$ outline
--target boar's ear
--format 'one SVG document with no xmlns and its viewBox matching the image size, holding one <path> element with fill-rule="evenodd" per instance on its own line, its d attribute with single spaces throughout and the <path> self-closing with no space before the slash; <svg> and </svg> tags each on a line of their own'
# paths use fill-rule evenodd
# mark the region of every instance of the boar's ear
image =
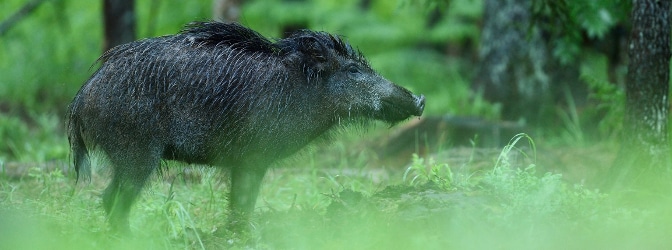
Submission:
<svg viewBox="0 0 672 250">
<path fill-rule="evenodd" d="M 299 38 L 299 44 L 298 49 L 303 55 L 307 57 L 306 59 L 312 60 L 316 63 L 322 63 L 327 61 L 328 51 L 324 44 L 319 41 L 316 37 L 312 36 L 303 36 Z"/>
</svg>

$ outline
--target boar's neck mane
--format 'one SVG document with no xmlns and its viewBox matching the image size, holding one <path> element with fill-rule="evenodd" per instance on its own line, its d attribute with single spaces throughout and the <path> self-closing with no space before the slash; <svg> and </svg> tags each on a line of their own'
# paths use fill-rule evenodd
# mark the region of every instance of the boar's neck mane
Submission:
<svg viewBox="0 0 672 250">
<path fill-rule="evenodd" d="M 286 57 L 313 45 L 305 43 L 302 39 L 309 37 L 314 39 L 326 48 L 334 51 L 340 56 L 355 59 L 357 62 L 369 67 L 368 62 L 360 51 L 353 49 L 351 45 L 339 37 L 325 32 L 319 32 L 308 30 L 299 30 L 286 39 L 281 39 L 274 43 L 270 41 L 257 32 L 235 23 L 227 24 L 216 22 L 192 22 L 180 33 L 189 35 L 192 42 L 200 45 L 209 46 L 226 46 L 236 50 L 244 51 L 250 53 L 254 53 L 258 52 Z M 302 65 L 310 67 L 315 65 Z"/>
<path fill-rule="evenodd" d="M 225 46 L 235 50 L 244 51 L 250 53 L 260 52 L 270 54 L 278 53 L 279 49 L 267 39 L 255 31 L 235 23 L 227 24 L 216 22 L 191 22 L 181 33 L 189 36 L 190 41 L 199 45 L 206 46 Z"/>
</svg>

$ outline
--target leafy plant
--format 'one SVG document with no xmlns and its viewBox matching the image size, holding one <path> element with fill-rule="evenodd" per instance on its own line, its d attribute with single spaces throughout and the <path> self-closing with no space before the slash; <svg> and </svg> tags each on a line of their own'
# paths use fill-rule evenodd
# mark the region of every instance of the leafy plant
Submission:
<svg viewBox="0 0 672 250">
<path fill-rule="evenodd" d="M 420 157 L 416 154 L 413 154 L 412 163 L 406 170 L 403 175 L 403 181 L 408 183 L 413 186 L 430 182 L 436 184 L 440 187 L 447 190 L 452 189 L 453 179 L 453 174 L 449 165 L 445 163 L 436 163 L 432 157 L 427 160 Z"/>
<path fill-rule="evenodd" d="M 602 208 L 596 204 L 602 204 L 606 196 L 597 191 L 589 190 L 579 185 L 571 185 L 562 180 L 562 175 L 549 172 L 541 174 L 537 173 L 536 158 L 536 147 L 532 138 L 525 134 L 518 134 L 512 138 L 508 145 L 504 147 L 492 171 L 488 172 L 483 179 L 484 190 L 501 202 L 505 216 L 524 216 L 530 218 L 537 218 L 541 216 L 550 216 L 554 218 L 562 218 L 569 216 L 585 219 L 589 218 Z M 516 146 L 523 139 L 527 141 L 531 155 L 524 150 Z M 523 163 L 511 159 L 519 156 L 531 160 L 531 163 Z"/>
<path fill-rule="evenodd" d="M 589 76 L 583 76 L 584 80 L 588 85 L 591 90 L 591 98 L 597 101 L 597 105 L 593 108 L 593 112 L 600 114 L 603 114 L 597 124 L 599 132 L 600 132 L 614 139 L 622 130 L 622 123 L 625 112 L 625 93 L 624 89 L 615 84 Z"/>
<path fill-rule="evenodd" d="M 0 146 L 0 160 L 8 160 L 27 162 L 43 162 L 58 159 L 66 159 L 69 151 L 66 138 L 60 131 L 60 119 L 56 116 L 47 114 L 37 115 L 33 115 L 29 118 L 25 120 L 17 116 L 6 116 L 0 112 L 0 141 L 4 142 Z M 29 121 L 31 125 L 27 124 Z"/>
</svg>

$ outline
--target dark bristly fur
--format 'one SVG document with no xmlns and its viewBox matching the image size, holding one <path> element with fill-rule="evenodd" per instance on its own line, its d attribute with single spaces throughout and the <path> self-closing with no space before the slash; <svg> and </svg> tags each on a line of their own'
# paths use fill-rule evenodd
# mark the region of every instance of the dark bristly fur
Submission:
<svg viewBox="0 0 672 250">
<path fill-rule="evenodd" d="M 179 34 L 142 40 L 115 47 L 102 56 L 103 64 L 82 87 L 69 106 L 67 130 L 78 178 L 90 178 L 89 150 L 97 149 L 105 153 L 112 166 L 112 180 L 103 195 L 103 204 L 114 230 L 127 230 L 130 207 L 147 180 L 163 159 L 220 166 L 231 169 L 232 186 L 230 203 L 233 214 L 243 222 L 246 214 L 252 212 L 261 181 L 269 165 L 296 152 L 331 129 L 349 120 L 376 119 L 393 124 L 413 116 L 420 116 L 424 108 L 424 97 L 415 95 L 377 75 L 362 55 L 339 37 L 324 32 L 300 31 L 285 39 L 271 41 L 242 25 L 213 22 L 191 23 Z"/>
</svg>

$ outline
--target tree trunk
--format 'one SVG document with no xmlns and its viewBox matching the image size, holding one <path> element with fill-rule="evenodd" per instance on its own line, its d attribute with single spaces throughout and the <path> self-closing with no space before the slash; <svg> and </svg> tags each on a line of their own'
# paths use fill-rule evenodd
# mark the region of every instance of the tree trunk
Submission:
<svg viewBox="0 0 672 250">
<path fill-rule="evenodd" d="M 632 183 L 657 185 L 669 181 L 670 154 L 667 129 L 669 109 L 670 53 L 670 0 L 634 0 L 631 14 L 632 26 L 630 41 L 628 48 L 629 61 L 626 85 L 626 96 L 624 124 L 624 131 L 619 155 L 612 169 L 611 187 L 626 186 Z M 656 179 L 644 179 L 640 177 L 653 177 Z"/>
<path fill-rule="evenodd" d="M 103 10 L 104 24 L 104 40 L 103 49 L 106 51 L 115 46 L 133 41 L 135 40 L 135 32 L 136 20 L 134 8 L 134 0 L 104 0 Z"/>
</svg>

